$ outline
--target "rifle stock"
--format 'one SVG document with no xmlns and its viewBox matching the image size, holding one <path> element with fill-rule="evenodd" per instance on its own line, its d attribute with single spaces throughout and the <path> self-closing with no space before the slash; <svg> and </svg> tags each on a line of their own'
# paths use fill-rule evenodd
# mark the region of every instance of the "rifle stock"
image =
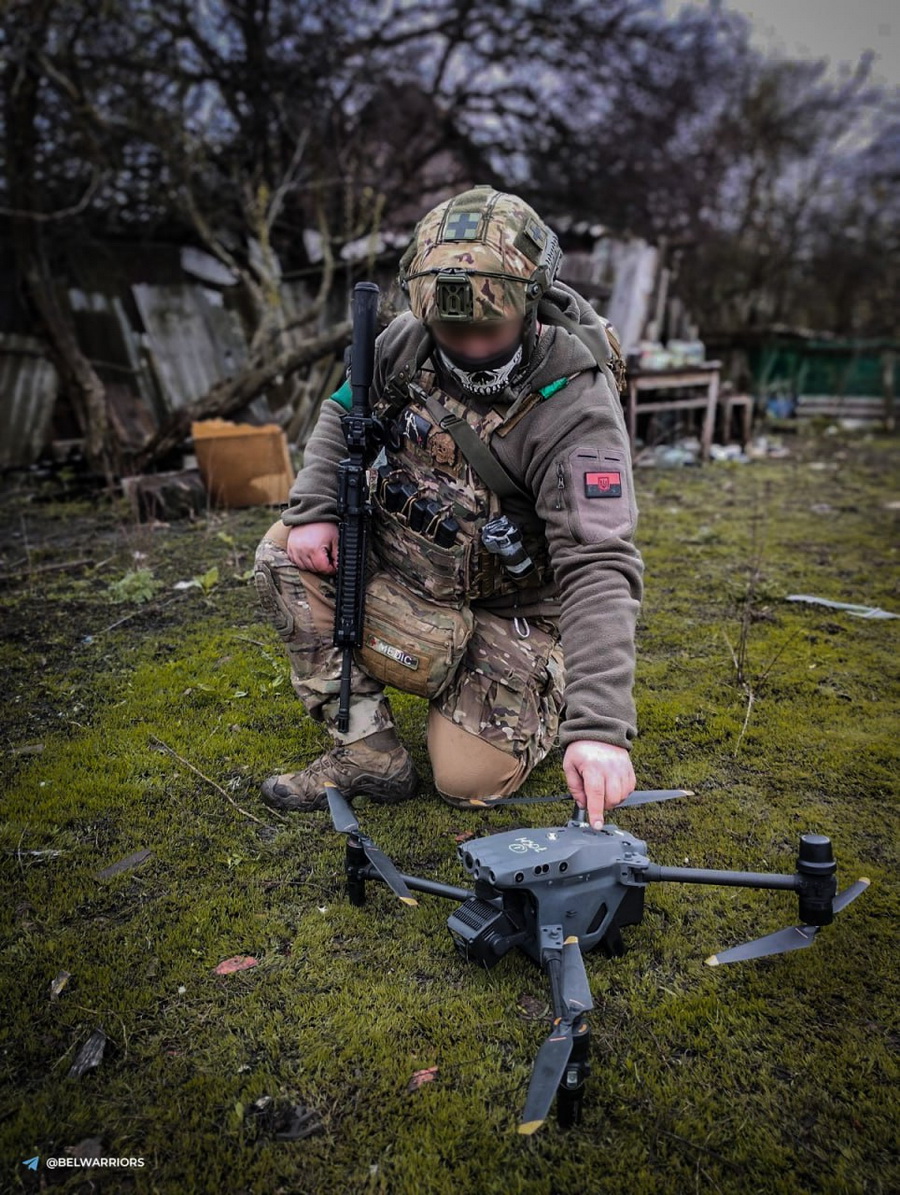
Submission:
<svg viewBox="0 0 900 1195">
<path fill-rule="evenodd" d="M 341 420 L 348 454 L 338 466 L 338 495 L 339 537 L 333 645 L 344 649 L 336 729 L 343 733 L 349 729 L 350 690 L 353 649 L 361 645 L 365 608 L 365 583 L 370 507 L 366 472 L 375 438 L 375 423 L 369 408 L 369 393 L 373 378 L 376 319 L 379 291 L 375 283 L 361 282 L 355 286 L 353 296 L 353 327 L 350 380 L 352 395 L 351 409 Z"/>
</svg>

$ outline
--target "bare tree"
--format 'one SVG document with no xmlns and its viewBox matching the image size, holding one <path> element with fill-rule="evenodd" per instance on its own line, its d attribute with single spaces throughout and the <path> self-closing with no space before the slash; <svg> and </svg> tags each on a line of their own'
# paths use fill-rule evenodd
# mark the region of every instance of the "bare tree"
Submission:
<svg viewBox="0 0 900 1195">
<path fill-rule="evenodd" d="M 4 138 L 6 146 L 6 214 L 10 222 L 18 273 L 41 322 L 60 374 L 67 384 L 84 437 L 87 458 L 111 480 L 114 469 L 114 455 L 109 435 L 103 383 L 78 345 L 72 325 L 57 296 L 46 242 L 46 229 L 78 214 L 88 203 L 97 183 L 96 162 L 82 199 L 56 210 L 49 204 L 43 183 L 45 174 L 41 94 L 41 88 L 46 79 L 45 62 L 57 8 L 55 0 L 39 0 L 35 5 L 13 4 L 8 11 L 2 46 L 2 86 Z"/>
<path fill-rule="evenodd" d="M 101 384 L 80 352 L 51 286 L 55 251 L 74 237 L 158 238 L 204 245 L 237 279 L 251 348 L 246 368 L 203 398 L 195 409 L 229 411 L 342 342 L 345 330 L 321 334 L 354 281 L 349 247 L 360 241 L 375 255 L 384 223 L 408 227 L 427 206 L 471 182 L 489 182 L 521 192 L 549 216 L 566 214 L 670 243 L 680 258 L 680 288 L 705 324 L 733 326 L 791 316 L 868 329 L 880 326 L 895 277 L 878 246 L 896 244 L 897 122 L 875 119 L 885 103 L 861 71 L 835 83 L 816 65 L 766 60 L 750 46 L 747 22 L 719 6 L 686 8 L 667 21 L 657 0 L 520 0 L 502 7 L 491 0 L 389 0 L 361 7 L 350 0 L 141 0 L 11 0 L 0 42 L 7 165 L 0 198 L 18 246 L 21 271 L 79 404 L 94 460 L 110 459 Z M 310 278 L 306 308 L 290 317 L 284 304 L 284 270 Z M 181 416 L 161 430 L 147 460 L 184 430 Z"/>
</svg>

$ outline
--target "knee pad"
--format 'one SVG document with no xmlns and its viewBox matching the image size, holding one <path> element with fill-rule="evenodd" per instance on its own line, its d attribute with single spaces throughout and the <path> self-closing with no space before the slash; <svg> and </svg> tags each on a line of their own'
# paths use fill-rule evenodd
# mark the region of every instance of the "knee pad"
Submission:
<svg viewBox="0 0 900 1195">
<path fill-rule="evenodd" d="M 271 621 L 282 638 L 289 639 L 294 629 L 294 618 L 278 587 L 273 571 L 268 562 L 257 555 L 254 570 L 254 581 L 260 605 L 263 612 Z"/>
</svg>

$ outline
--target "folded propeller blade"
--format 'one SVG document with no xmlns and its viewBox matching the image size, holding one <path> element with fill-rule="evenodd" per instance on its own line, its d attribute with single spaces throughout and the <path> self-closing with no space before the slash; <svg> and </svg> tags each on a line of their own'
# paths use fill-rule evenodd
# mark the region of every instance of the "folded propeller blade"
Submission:
<svg viewBox="0 0 900 1195">
<path fill-rule="evenodd" d="M 623 800 L 616 808 L 629 807 L 659 802 L 682 797 L 695 795 L 693 790 L 682 790 L 636 790 Z"/>
<path fill-rule="evenodd" d="M 571 801 L 572 797 L 569 792 L 557 795 L 526 797 L 510 797 L 487 799 L 472 799 L 469 803 L 472 807 L 487 808 L 502 808 L 515 805 L 533 805 Z M 693 790 L 640 790 L 632 793 L 616 807 L 639 805 L 667 800 L 679 797 L 695 795 Z"/>
<path fill-rule="evenodd" d="M 573 1043 L 573 1023 L 569 1020 L 558 1019 L 536 1056 L 522 1117 L 518 1130 L 520 1134 L 529 1135 L 534 1133 L 546 1119 L 560 1084 L 563 1079 L 571 1055 Z"/>
<path fill-rule="evenodd" d="M 742 961 L 786 953 L 812 945 L 820 926 L 802 925 L 784 929 L 724 951 L 712 956 L 706 960 L 708 965 L 715 966 L 737 961 Z M 843 909 L 869 886 L 870 881 L 866 878 L 861 878 L 834 898 L 832 909 L 836 913 Z"/>
<path fill-rule="evenodd" d="M 357 837 L 370 863 L 395 895 L 404 903 L 410 906 L 417 906 L 418 902 L 412 895 L 401 875 L 390 859 L 365 835 L 361 831 L 350 804 L 339 790 L 332 786 L 326 786 L 325 791 L 334 826 L 339 833 L 352 834 Z"/>
<path fill-rule="evenodd" d="M 361 841 L 367 857 L 372 865 L 393 893 L 405 904 L 409 906 L 417 906 L 418 902 L 412 895 L 401 875 L 391 860 L 367 838 L 363 837 Z"/>
<path fill-rule="evenodd" d="M 867 888 L 871 882 L 867 877 L 862 877 L 834 898 L 833 905 L 833 910 L 836 914 L 841 911 Z"/>
<path fill-rule="evenodd" d="M 561 986 L 561 996 L 568 1012 L 573 1015 L 588 1011 L 594 1007 L 591 992 L 582 954 L 577 937 L 571 936 L 565 940 L 562 953 Z"/>
<path fill-rule="evenodd" d="M 332 786 L 326 786 L 325 791 L 334 827 L 338 833 L 359 833 L 359 825 L 350 805 L 339 790 Z"/>
<path fill-rule="evenodd" d="M 724 951 L 710 957 L 705 961 L 711 966 L 764 957 L 788 952 L 812 945 L 819 927 L 805 925 L 784 929 Z"/>
</svg>

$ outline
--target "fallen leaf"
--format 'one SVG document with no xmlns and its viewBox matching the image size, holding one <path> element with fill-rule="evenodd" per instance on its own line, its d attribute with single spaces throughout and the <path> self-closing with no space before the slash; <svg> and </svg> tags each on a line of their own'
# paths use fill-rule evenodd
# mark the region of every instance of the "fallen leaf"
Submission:
<svg viewBox="0 0 900 1195">
<path fill-rule="evenodd" d="M 411 1092 L 416 1090 L 426 1083 L 433 1082 L 439 1068 L 435 1066 L 415 1072 L 407 1084 L 407 1091 Z"/>
<path fill-rule="evenodd" d="M 258 960 L 250 956 L 238 955 L 225 960 L 214 969 L 214 973 L 222 975 L 230 974 L 253 967 L 258 964 Z"/>
<path fill-rule="evenodd" d="M 144 849 L 136 852 L 117 862 L 110 865 L 95 874 L 98 879 L 107 879 L 121 872 L 140 865 L 150 857 L 152 852 L 148 849 Z"/>
<path fill-rule="evenodd" d="M 77 1078 L 84 1074 L 87 1070 L 98 1066 L 102 1059 L 107 1039 L 105 1033 L 99 1028 L 94 1030 L 79 1052 L 68 1073 L 69 1077 Z"/>
<path fill-rule="evenodd" d="M 63 970 L 51 981 L 50 988 L 51 1000 L 56 1000 L 66 985 L 71 976 L 69 972 Z"/>
<path fill-rule="evenodd" d="M 460 843 L 473 839 L 475 836 L 474 832 L 470 831 L 466 831 L 453 835 L 455 842 Z"/>
<path fill-rule="evenodd" d="M 550 1008 L 546 1001 L 524 993 L 517 999 L 517 1011 L 522 1018 L 529 1020 L 539 1020 L 549 1016 Z"/>
</svg>

